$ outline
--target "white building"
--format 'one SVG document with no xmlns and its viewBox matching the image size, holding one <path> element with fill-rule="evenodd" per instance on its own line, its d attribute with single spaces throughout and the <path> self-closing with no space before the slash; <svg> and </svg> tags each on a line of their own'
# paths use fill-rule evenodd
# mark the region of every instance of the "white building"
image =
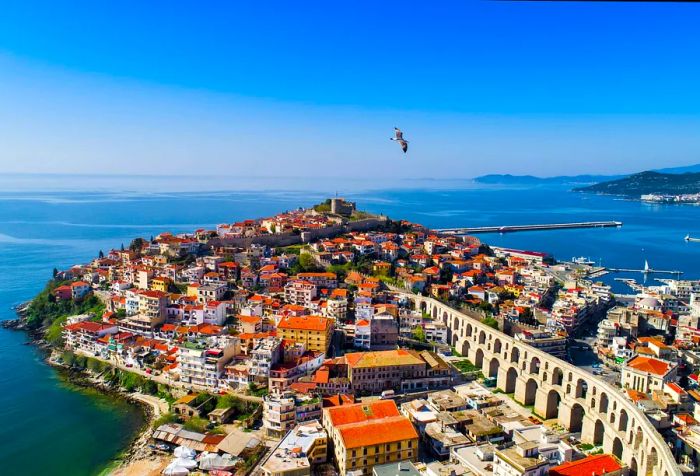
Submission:
<svg viewBox="0 0 700 476">
<path fill-rule="evenodd" d="M 326 462 L 328 450 L 328 434 L 318 421 L 311 421 L 296 427 L 288 433 L 263 464 L 261 468 L 265 476 L 310 476 L 312 466 Z"/>
<path fill-rule="evenodd" d="M 224 337 L 212 338 L 207 342 L 186 342 L 179 346 L 178 359 L 182 382 L 189 383 L 210 389 L 217 390 L 224 385 L 223 375 L 225 366 L 236 355 L 240 352 L 240 339 L 233 337 Z"/>
<path fill-rule="evenodd" d="M 435 342 L 445 344 L 447 344 L 447 340 L 448 336 L 447 327 L 445 324 L 438 322 L 429 322 L 424 327 L 424 331 L 426 340 L 430 342 Z"/>
<path fill-rule="evenodd" d="M 317 294 L 317 286 L 310 282 L 298 280 L 300 281 L 291 281 L 286 284 L 284 288 L 285 301 L 290 304 L 301 305 L 307 307 L 311 305 L 312 300 L 316 298 Z"/>
<path fill-rule="evenodd" d="M 552 465 L 547 459 L 540 456 L 538 451 L 539 445 L 535 442 L 523 442 L 507 449 L 497 450 L 494 453 L 493 476 L 545 476 Z"/>
<path fill-rule="evenodd" d="M 263 408 L 263 425 L 268 436 L 277 437 L 281 436 L 285 434 L 299 423 L 320 419 L 322 410 L 322 401 L 320 397 L 312 396 L 303 396 L 295 394 L 292 392 L 286 392 L 281 395 L 269 395 L 264 397 Z"/>
<path fill-rule="evenodd" d="M 354 347 L 358 349 L 364 349 L 369 350 L 371 346 L 371 325 L 369 320 L 363 319 L 357 321 L 355 325 Z"/>
<path fill-rule="evenodd" d="M 279 362 L 282 353 L 281 346 L 282 339 L 272 336 L 260 340 L 255 347 L 250 353 L 249 366 L 249 373 L 254 379 L 267 384 L 267 380 L 270 374 L 270 368 L 275 364 Z"/>
</svg>

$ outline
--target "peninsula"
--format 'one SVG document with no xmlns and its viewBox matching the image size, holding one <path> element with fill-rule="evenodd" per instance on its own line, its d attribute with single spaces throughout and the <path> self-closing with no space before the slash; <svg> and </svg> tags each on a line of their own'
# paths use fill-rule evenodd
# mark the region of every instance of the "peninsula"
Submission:
<svg viewBox="0 0 700 476">
<path fill-rule="evenodd" d="M 128 246 L 99 252 L 91 262 L 55 271 L 45 290 L 21 310 L 23 318 L 14 325 L 28 328 L 51 349 L 50 361 L 81 375 L 96 387 L 119 391 L 153 408 L 151 422 L 114 474 L 254 474 L 294 476 L 317 474 L 368 475 L 400 470 L 428 476 L 443 474 L 569 474 L 582 468 L 587 472 L 647 471 L 656 474 L 681 474 L 665 439 L 693 445 L 692 414 L 697 394 L 678 362 L 697 346 L 700 282 L 669 280 L 662 288 L 643 288 L 629 301 L 616 301 L 608 286 L 585 278 L 597 270 L 583 263 L 558 263 L 544 252 L 491 247 L 472 236 L 448 234 L 413 223 L 358 211 L 353 203 L 336 197 L 313 207 L 176 234 L 165 232 L 149 238 L 135 238 Z M 600 364 L 587 367 L 575 361 L 584 352 L 572 349 L 571 338 L 602 318 L 595 347 L 588 350 Z M 646 414 L 639 401 L 666 401 L 665 409 Z M 674 420 L 686 425 L 660 425 Z M 697 365 L 686 359 L 685 370 Z M 626 443 L 629 432 L 636 445 Z"/>
<path fill-rule="evenodd" d="M 689 173 L 677 174 L 648 171 L 632 175 L 625 178 L 607 181 L 584 187 L 575 188 L 574 191 L 625 196 L 639 198 L 644 195 L 680 196 L 687 195 L 696 195 L 700 194 L 700 173 Z"/>
</svg>

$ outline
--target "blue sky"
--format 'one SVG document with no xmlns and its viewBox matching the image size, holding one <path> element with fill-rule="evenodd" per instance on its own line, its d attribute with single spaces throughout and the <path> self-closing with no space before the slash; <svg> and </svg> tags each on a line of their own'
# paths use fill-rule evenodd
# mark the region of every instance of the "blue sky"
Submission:
<svg viewBox="0 0 700 476">
<path fill-rule="evenodd" d="M 369 172 L 379 177 L 468 177 L 486 173 L 529 173 L 541 175 L 625 172 L 700 162 L 700 28 L 700 4 L 469 1 L 451 2 L 114 2 L 37 2 L 32 0 L 3 6 L 0 29 L 0 164 L 6 172 L 226 174 L 242 176 L 286 176 L 361 177 Z M 394 125 L 402 127 L 411 142 L 406 158 L 389 139 Z"/>
</svg>

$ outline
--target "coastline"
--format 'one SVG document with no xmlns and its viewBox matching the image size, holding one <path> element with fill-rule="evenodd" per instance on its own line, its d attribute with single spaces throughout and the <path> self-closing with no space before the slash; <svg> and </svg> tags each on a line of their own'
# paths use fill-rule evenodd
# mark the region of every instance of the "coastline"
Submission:
<svg viewBox="0 0 700 476">
<path fill-rule="evenodd" d="M 69 368 L 55 360 L 52 352 L 44 359 L 45 363 L 52 367 L 70 384 L 79 387 L 92 389 L 110 397 L 124 400 L 132 404 L 136 404 L 143 414 L 144 421 L 141 427 L 133 436 L 128 444 L 98 474 L 102 476 L 118 476 L 159 475 L 167 463 L 167 456 L 159 454 L 150 448 L 148 443 L 151 435 L 153 423 L 164 413 L 168 412 L 168 403 L 164 400 L 148 395 L 137 392 L 129 393 L 106 384 L 99 376 L 95 376 L 89 369 L 78 370 L 73 368 Z"/>
<path fill-rule="evenodd" d="M 65 382 L 77 387 L 96 391 L 111 398 L 124 400 L 132 404 L 136 404 L 143 415 L 143 423 L 138 431 L 133 436 L 128 443 L 98 474 L 106 476 L 120 474 L 118 475 L 137 474 L 128 472 L 129 467 L 149 457 L 151 451 L 148 447 L 148 441 L 150 437 L 153 422 L 163 413 L 157 398 L 137 393 L 128 393 L 105 384 L 103 380 L 95 376 L 88 369 L 80 370 L 69 368 L 57 362 L 49 354 L 44 360 L 46 364 L 53 368 Z"/>
<path fill-rule="evenodd" d="M 44 339 L 44 328 L 36 329 L 27 328 L 24 316 L 18 311 L 18 318 L 10 320 L 3 320 L 2 327 L 7 330 L 25 332 L 29 339 L 26 344 L 34 346 L 43 353 L 42 361 L 56 372 L 61 380 L 69 386 L 77 387 L 72 391 L 91 390 L 114 399 L 119 399 L 137 405 L 143 416 L 143 423 L 124 448 L 113 457 L 97 474 L 101 476 L 121 476 L 160 475 L 167 462 L 166 456 L 158 454 L 149 448 L 149 441 L 153 424 L 160 416 L 168 411 L 168 402 L 154 396 L 135 392 L 130 393 L 105 383 L 103 379 L 95 375 L 88 369 L 75 369 L 58 362 L 55 358 L 57 350 L 51 347 Z"/>
</svg>

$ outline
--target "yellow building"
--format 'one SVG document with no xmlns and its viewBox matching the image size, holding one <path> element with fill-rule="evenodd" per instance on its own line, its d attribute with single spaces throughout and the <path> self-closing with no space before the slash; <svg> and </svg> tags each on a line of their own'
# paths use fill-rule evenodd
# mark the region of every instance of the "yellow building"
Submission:
<svg viewBox="0 0 700 476">
<path fill-rule="evenodd" d="M 199 294 L 199 289 L 201 285 L 200 284 L 195 282 L 196 283 L 189 283 L 187 287 L 187 296 L 193 297 L 197 298 Z"/>
<path fill-rule="evenodd" d="M 523 287 L 522 285 L 514 284 L 506 284 L 503 286 L 505 290 L 511 292 L 515 297 L 519 297 L 522 293 Z"/>
<path fill-rule="evenodd" d="M 326 408 L 323 415 L 323 423 L 330 436 L 339 473 L 344 476 L 349 472 L 361 471 L 364 476 L 372 475 L 372 468 L 377 465 L 409 460 L 416 461 L 418 454 L 418 434 L 408 418 L 400 414 L 393 400 L 381 400 L 373 402 Z"/>
<path fill-rule="evenodd" d="M 334 327 L 333 320 L 322 316 L 315 316 L 288 316 L 283 318 L 278 325 L 277 330 L 277 337 L 288 340 L 304 344 L 307 350 L 326 352 L 331 342 Z"/>
<path fill-rule="evenodd" d="M 150 289 L 152 290 L 164 292 L 168 292 L 168 289 L 171 282 L 170 278 L 164 277 L 157 277 L 152 280 L 150 284 Z"/>
</svg>

